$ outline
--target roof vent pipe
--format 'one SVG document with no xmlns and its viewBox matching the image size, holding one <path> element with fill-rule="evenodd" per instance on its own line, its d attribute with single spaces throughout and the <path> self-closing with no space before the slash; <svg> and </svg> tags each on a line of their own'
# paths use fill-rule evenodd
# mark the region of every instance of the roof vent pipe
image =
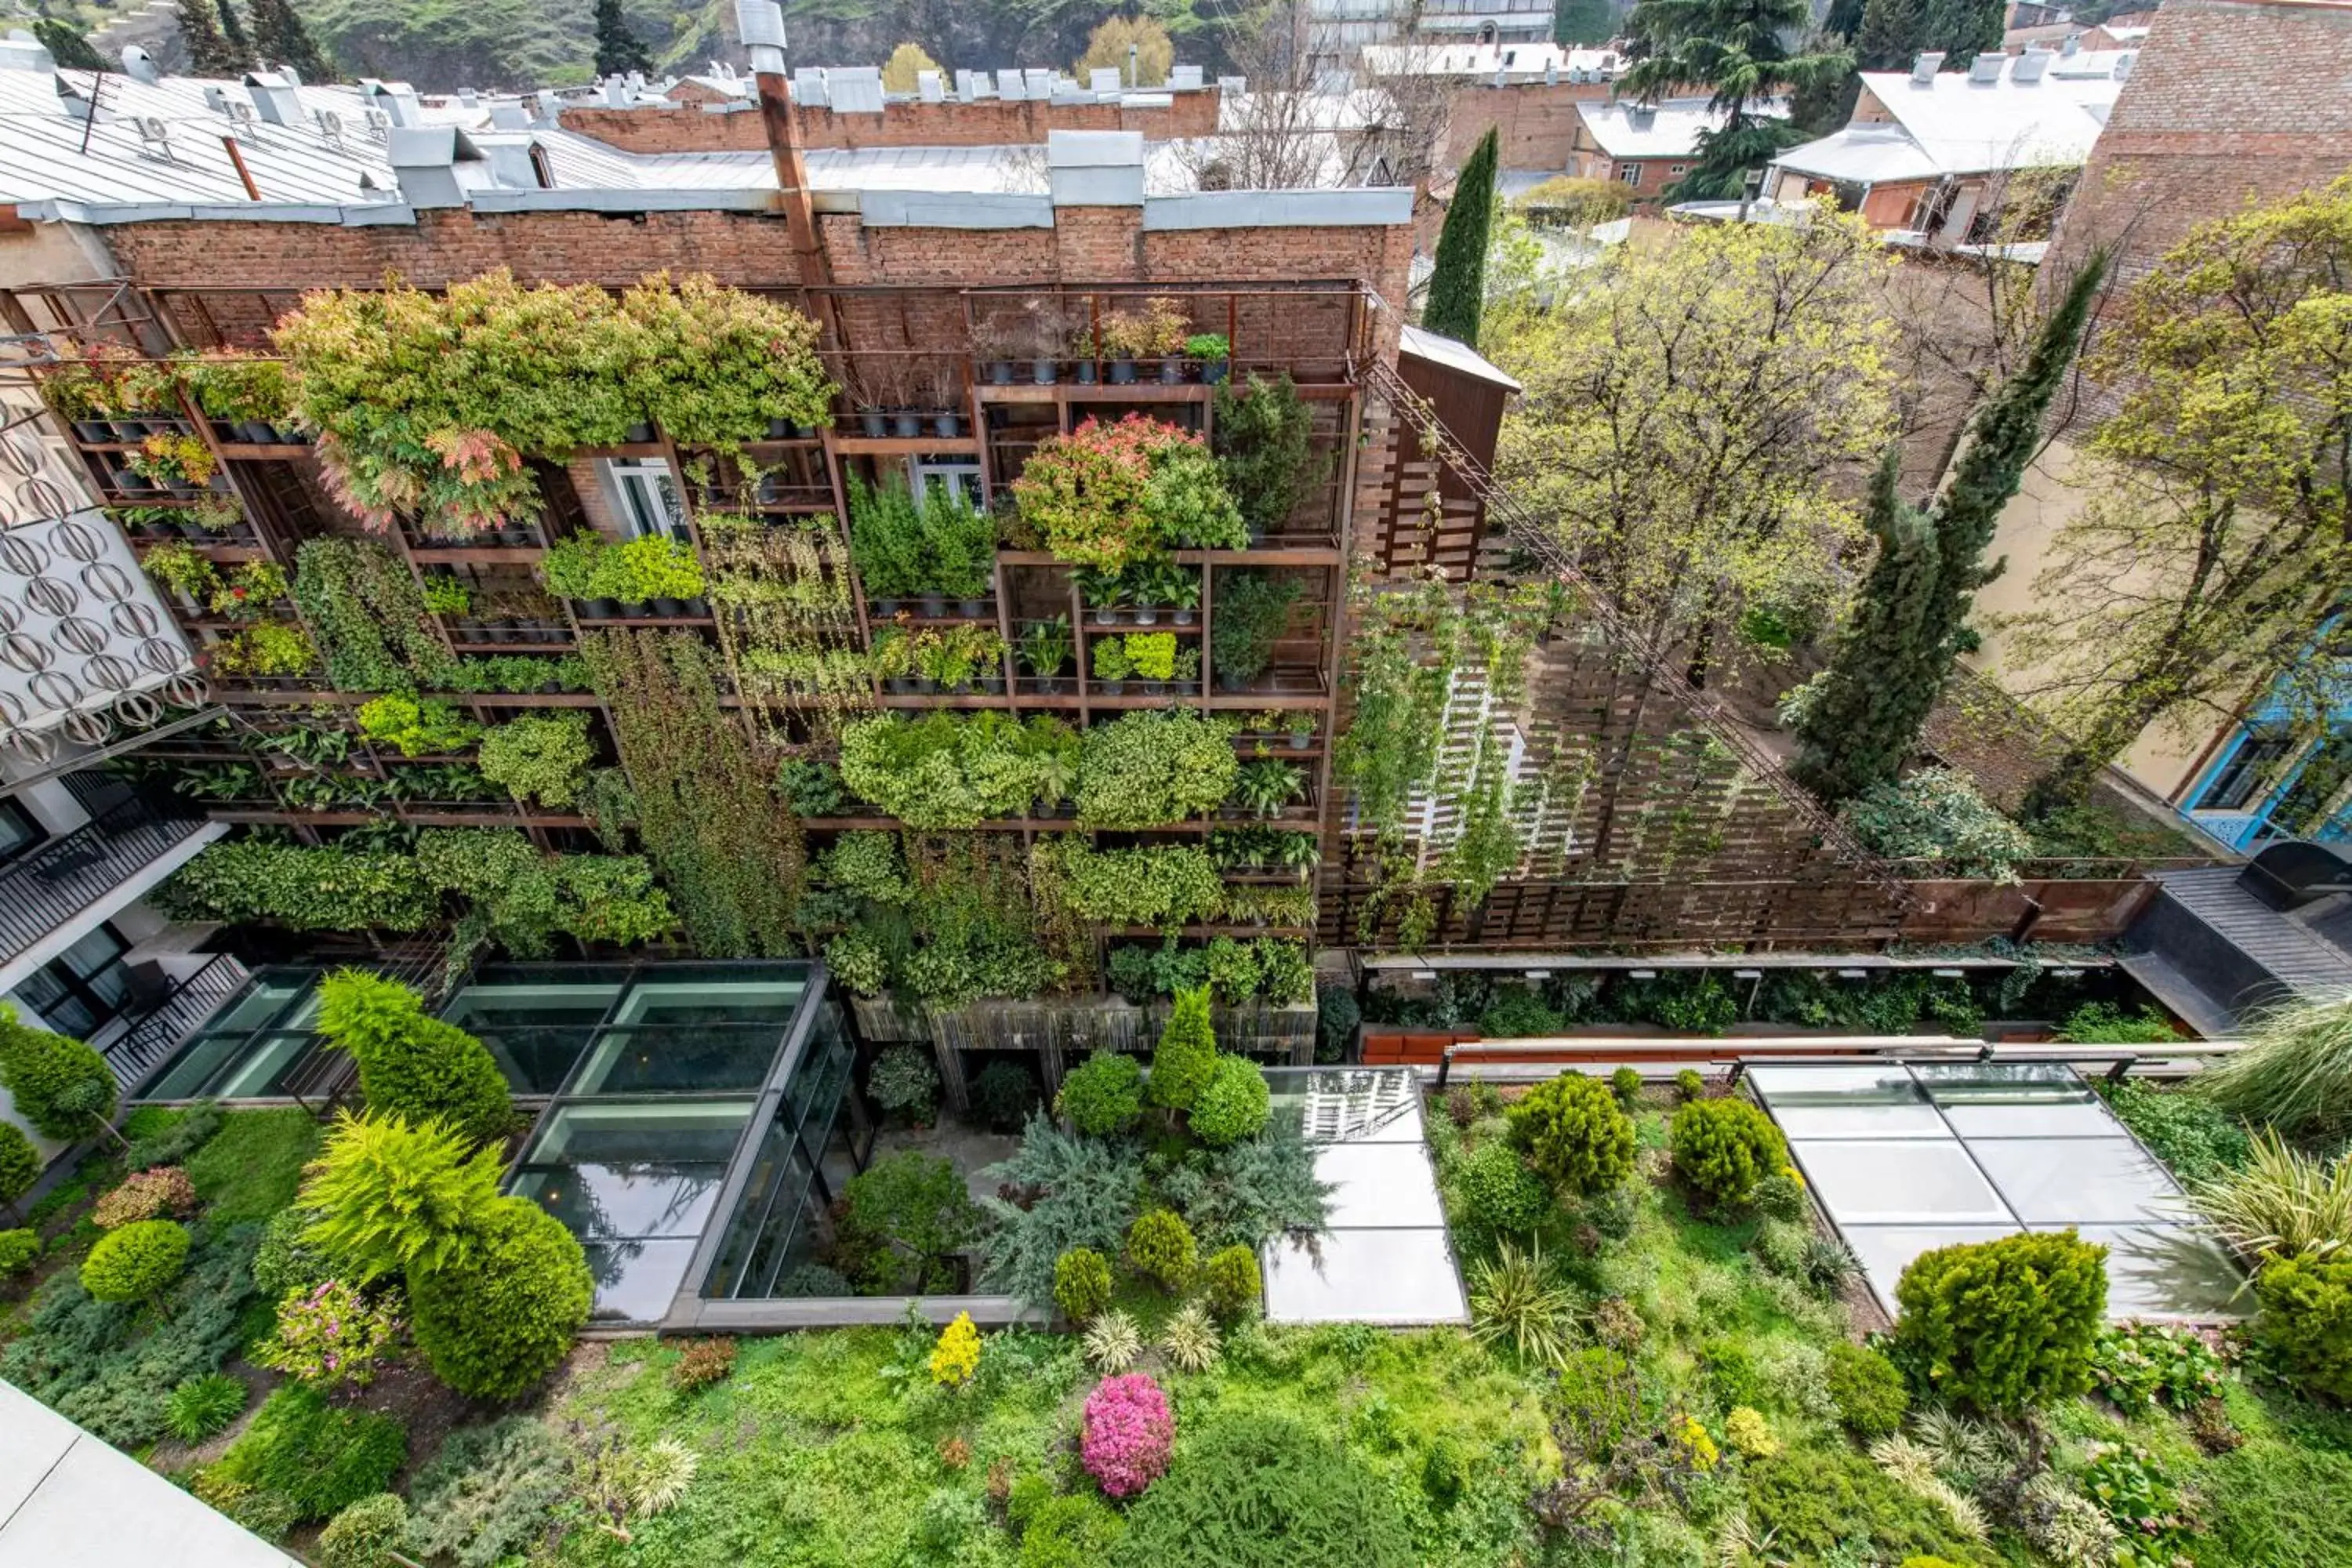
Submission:
<svg viewBox="0 0 2352 1568">
<path fill-rule="evenodd" d="M 1936 75 L 1941 68 L 1946 54 L 1939 51 L 1929 51 L 1917 55 L 1911 73 L 1911 82 L 1923 86 L 1931 85 Z"/>
<path fill-rule="evenodd" d="M 137 81 L 152 85 L 158 83 L 160 73 L 153 58 L 145 48 L 136 45 L 128 45 L 121 50 L 121 61 L 123 72 Z"/>
<path fill-rule="evenodd" d="M 2070 33 L 2062 41 L 2059 51 L 2062 57 L 2072 58 L 2080 51 L 2080 33 Z"/>
<path fill-rule="evenodd" d="M 738 35 L 750 53 L 750 63 L 754 73 L 782 75 L 785 68 L 783 55 L 786 45 L 785 31 L 781 6 L 773 0 L 737 0 L 735 7 Z"/>
<path fill-rule="evenodd" d="M 1987 84 L 1998 82 L 2000 79 L 2007 57 L 1996 51 L 1978 53 L 1972 59 L 1969 68 L 1969 79 L 1971 83 Z"/>
<path fill-rule="evenodd" d="M 2031 85 L 2041 81 L 2053 57 L 2050 51 L 2038 47 L 2029 47 L 2016 57 L 2010 69 L 2011 81 L 2016 85 Z"/>
</svg>

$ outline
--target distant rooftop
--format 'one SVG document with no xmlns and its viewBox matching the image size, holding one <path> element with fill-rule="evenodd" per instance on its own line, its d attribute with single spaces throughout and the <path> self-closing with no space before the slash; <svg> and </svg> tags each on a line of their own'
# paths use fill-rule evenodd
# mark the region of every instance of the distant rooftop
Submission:
<svg viewBox="0 0 2352 1568">
<path fill-rule="evenodd" d="M 1458 76 L 1493 80 L 1500 72 L 1507 82 L 1522 84 L 1531 81 L 1612 81 L 1630 62 L 1613 47 L 1565 47 L 1551 43 L 1506 44 L 1458 44 L 1371 45 L 1360 51 L 1364 67 L 1376 74 Z"/>
<path fill-rule="evenodd" d="M 2074 166 L 2085 161 L 2131 68 L 2133 51 L 2062 57 L 2042 49 L 2013 57 L 1979 55 L 1969 72 L 1938 71 L 1922 56 L 1923 70 L 1862 73 L 1864 89 L 1893 118 L 1891 122 L 1859 122 L 1779 154 L 1775 165 L 1817 178 L 1864 185 L 2023 168 Z"/>
<path fill-rule="evenodd" d="M 1576 103 L 1576 112 L 1592 141 L 1614 161 L 1688 157 L 1696 155 L 1701 132 L 1721 129 L 1727 116 L 1703 97 L 1664 100 L 1653 106 L 1617 100 Z M 1783 100 L 1759 105 L 1755 112 L 1767 118 L 1786 118 L 1787 107 Z"/>
</svg>

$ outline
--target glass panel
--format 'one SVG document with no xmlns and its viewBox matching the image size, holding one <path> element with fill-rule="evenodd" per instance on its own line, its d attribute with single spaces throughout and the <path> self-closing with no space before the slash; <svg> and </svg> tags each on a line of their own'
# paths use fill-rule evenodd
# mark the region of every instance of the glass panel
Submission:
<svg viewBox="0 0 2352 1568">
<path fill-rule="evenodd" d="M 779 979 L 772 969 L 755 977 L 728 978 L 722 970 L 704 978 L 642 984 L 632 987 L 613 1019 L 614 1023 L 676 1026 L 762 1021 L 782 1024 L 791 1020 L 807 986 L 804 974 Z"/>
<path fill-rule="evenodd" d="M 313 976 L 308 974 L 291 975 L 279 973 L 263 975 L 206 1023 L 207 1031 L 259 1028 L 274 1021 L 279 1012 L 310 984 Z"/>
<path fill-rule="evenodd" d="M 781 1275 L 793 1231 L 801 1224 L 811 1195 L 812 1173 L 809 1163 L 782 1122 L 772 1122 L 761 1137 L 754 1165 L 703 1290 L 707 1297 L 765 1296 Z"/>
<path fill-rule="evenodd" d="M 229 1061 L 250 1047 L 253 1037 L 245 1031 L 197 1035 L 185 1044 L 171 1065 L 144 1091 L 146 1098 L 164 1100 L 198 1098 L 203 1092 L 203 1086 Z"/>
<path fill-rule="evenodd" d="M 1995 1226 L 1852 1226 L 1843 1227 L 1843 1235 L 1863 1266 L 1866 1277 L 1882 1307 L 1891 1313 L 1895 1310 L 1895 1289 L 1904 1269 L 1921 1254 L 1947 1246 L 1986 1241 L 2018 1233 L 2019 1227 L 2007 1224 Z"/>
<path fill-rule="evenodd" d="M 782 1033 L 774 1024 L 754 1024 L 604 1030 L 590 1048 L 575 1081 L 564 1090 L 567 1096 L 608 1096 L 686 1093 L 758 1089 L 763 1083 L 781 1046 Z"/>
<path fill-rule="evenodd" d="M 585 1028 L 599 1025 L 624 987 L 616 981 L 604 984 L 550 981 L 534 984 L 520 982 L 473 984 L 461 991 L 443 1012 L 442 1017 L 472 1032 L 513 1026 L 562 1026 Z"/>
<path fill-rule="evenodd" d="M 2139 1316 L 2238 1319 L 2249 1315 L 2255 1302 L 2251 1292 L 2241 1294 L 2242 1274 L 2214 1241 L 2179 1225 L 2133 1226 L 2081 1226 L 2081 1238 L 2108 1247 L 2109 1318 Z M 2037 1230 L 2064 1227 L 2035 1226 Z"/>
<path fill-rule="evenodd" d="M 1469 1314 L 1444 1230 L 1433 1228 L 1333 1230 L 1311 1252 L 1283 1239 L 1272 1243 L 1264 1253 L 1266 1316 L 1273 1321 L 1304 1322 L 1344 1321 L 1402 1325 L 1465 1321 Z"/>
<path fill-rule="evenodd" d="M 582 1239 L 656 1237 L 698 1237 L 710 1215 L 725 1170 L 723 1162 L 647 1161 L 625 1163 L 530 1164 L 520 1169 L 509 1186 L 509 1193 L 530 1198 L 563 1222 Z"/>
<path fill-rule="evenodd" d="M 665 1316 L 672 1305 L 690 1263 L 698 1241 L 687 1238 L 616 1241 L 586 1241 L 583 1245 L 595 1286 L 592 1319 L 607 1321 L 654 1322 Z"/>
<path fill-rule="evenodd" d="M 2077 1222 L 2119 1224 L 2177 1219 L 2180 1213 L 2180 1194 L 2162 1167 L 2126 1137 L 2048 1141 L 2031 1139 L 1973 1139 L 1969 1148 L 2020 1219 L 2029 1224 Z"/>
<path fill-rule="evenodd" d="M 548 1095 L 555 1093 L 586 1049 L 593 1033 L 592 1029 L 520 1026 L 481 1030 L 478 1036 L 494 1058 L 514 1091 L 527 1095 Z"/>
<path fill-rule="evenodd" d="M 854 1068 L 855 1052 L 841 1032 L 838 1009 L 829 1003 L 814 1025 L 800 1060 L 795 1065 L 784 1089 L 784 1120 L 793 1126 L 813 1122 L 820 1129 L 831 1122 Z"/>
<path fill-rule="evenodd" d="M 309 1031 L 267 1033 L 251 1037 L 249 1047 L 201 1091 L 205 1095 L 224 1098 L 265 1098 L 281 1094 L 288 1078 L 320 1047 L 318 1036 Z"/>
<path fill-rule="evenodd" d="M 1806 1141 L 1793 1145 L 1802 1173 L 1839 1225 L 1927 1223 L 2012 1223 L 2012 1216 L 1957 1141 L 1895 1140 Z"/>
<path fill-rule="evenodd" d="M 1898 1064 L 1861 1067 L 1767 1067 L 1751 1069 L 1749 1077 L 1775 1119 L 1790 1139 L 1863 1137 L 1948 1137 L 1948 1131 L 1919 1087 Z"/>
<path fill-rule="evenodd" d="M 525 1157 L 525 1164 L 726 1162 L 732 1155 L 754 1103 L 746 1098 L 717 1101 L 562 1105 L 548 1119 L 541 1135 Z"/>
<path fill-rule="evenodd" d="M 1375 1227 L 1442 1226 L 1445 1220 L 1429 1160 L 1420 1148 L 1398 1143 L 1344 1142 L 1327 1145 L 1318 1151 L 1314 1168 L 1318 1179 L 1337 1184 L 1329 1201 L 1328 1224 L 1331 1227 Z"/>
</svg>

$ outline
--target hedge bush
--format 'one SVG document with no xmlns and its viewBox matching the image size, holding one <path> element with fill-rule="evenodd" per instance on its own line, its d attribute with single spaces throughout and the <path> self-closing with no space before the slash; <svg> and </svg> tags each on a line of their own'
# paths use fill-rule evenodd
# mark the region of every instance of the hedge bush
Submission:
<svg viewBox="0 0 2352 1568">
<path fill-rule="evenodd" d="M 1056 1103 L 1057 1109 L 1080 1133 L 1105 1138 L 1129 1130 L 1139 1117 L 1142 1107 L 1142 1072 L 1140 1064 L 1132 1056 L 1100 1050 L 1065 1076 Z"/>
<path fill-rule="evenodd" d="M 1074 1323 L 1086 1323 L 1108 1306 L 1112 1297 L 1113 1279 L 1108 1261 L 1096 1249 L 1080 1247 L 1066 1251 L 1055 1260 L 1053 1292 L 1055 1304 Z"/>
<path fill-rule="evenodd" d="M 1265 1128 L 1271 1110 L 1270 1090 L 1264 1075 L 1256 1064 L 1241 1056 L 1218 1055 L 1209 1079 L 1193 1100 L 1187 1123 L 1194 1135 L 1213 1148 L 1224 1148 L 1255 1136 Z"/>
<path fill-rule="evenodd" d="M 117 1103 L 117 1082 L 100 1054 L 81 1041 L 19 1024 L 13 1008 L 0 1004 L 0 1087 L 6 1088 L 19 1114 L 45 1137 L 64 1142 L 78 1141 L 97 1131 L 96 1122 L 111 1121 Z"/>
<path fill-rule="evenodd" d="M 425 1012 L 419 994 L 393 981 L 347 969 L 329 976 L 320 984 L 318 1027 L 330 1043 L 351 1052 L 357 1064 L 362 1091 L 370 1109 L 419 1123 L 439 1121 L 476 1140 L 487 1142 L 504 1133 L 512 1118 L 511 1098 L 506 1080 L 487 1048 L 471 1035 Z"/>
<path fill-rule="evenodd" d="M 1692 1100 L 1676 1111 L 1670 1131 L 1675 1173 L 1702 1200 L 1715 1205 L 1738 1205 L 1749 1201 L 1759 1181 L 1780 1171 L 1789 1162 L 1783 1137 L 1764 1111 L 1746 1100 L 1729 1099 Z"/>
<path fill-rule="evenodd" d="M 2062 1233 L 2021 1235 L 1935 1249 L 1915 1259 L 1904 1271 L 1895 1289 L 1900 1313 L 1891 1344 L 1911 1379 L 1947 1398 L 1989 1414 L 2009 1415 L 2081 1394 L 2090 1386 L 2094 1348 L 2105 1320 L 2107 1289 L 2105 1247 L 2084 1242 L 2071 1228 Z"/>
<path fill-rule="evenodd" d="M 40 1238 L 35 1231 L 26 1228 L 0 1230 L 0 1277 L 5 1277 L 27 1268 L 38 1258 L 42 1249 Z"/>
<path fill-rule="evenodd" d="M 1612 1092 L 1600 1080 L 1569 1071 L 1537 1087 L 1508 1105 L 1506 1114 L 1513 1142 L 1528 1152 L 1537 1171 L 1561 1188 L 1580 1196 L 1598 1193 L 1620 1185 L 1633 1170 L 1635 1138 L 1632 1123 Z"/>
<path fill-rule="evenodd" d="M 1216 1417 L 1181 1446 L 1171 1467 L 1128 1512 L 1129 1531 L 1108 1559 L 1119 1568 L 1160 1568 L 1181 1563 L 1208 1568 L 1406 1568 L 1414 1561 L 1413 1538 L 1392 1489 L 1338 1444 L 1290 1420 L 1272 1415 L 1238 1414 Z"/>
<path fill-rule="evenodd" d="M 1171 1014 L 1153 1053 L 1147 1096 L 1152 1104 L 1175 1110 L 1188 1110 L 1215 1074 L 1218 1060 L 1208 987 L 1182 989 L 1175 994 Z"/>
<path fill-rule="evenodd" d="M 550 1511 L 565 1497 L 569 1457 L 564 1445 L 546 1425 L 531 1416 L 514 1416 L 454 1432 L 430 1463 L 421 1468 L 411 1487 L 415 1516 L 409 1530 L 407 1550 L 419 1557 L 453 1560 L 461 1568 L 485 1568 L 526 1552 L 548 1527 Z"/>
<path fill-rule="evenodd" d="M 1211 1310 L 1223 1320 L 1231 1321 L 1255 1310 L 1263 1295 L 1263 1280 L 1256 1251 L 1246 1245 L 1234 1244 L 1213 1252 L 1202 1266 L 1202 1285 Z"/>
<path fill-rule="evenodd" d="M 396 1561 L 393 1554 L 404 1546 L 408 1527 L 408 1510 L 404 1500 L 395 1493 L 379 1492 L 350 1504 L 333 1518 L 320 1532 L 318 1544 L 321 1568 L 394 1568 Z"/>
<path fill-rule="evenodd" d="M 288 1500 L 297 1520 L 328 1520 L 361 1499 L 385 1491 L 406 1458 L 407 1436 L 401 1422 L 386 1415 L 332 1405 L 316 1389 L 289 1382 L 271 1394 L 241 1436 L 205 1474 L 213 1483 L 232 1482 Z"/>
<path fill-rule="evenodd" d="M 1942 1556 L 1956 1562 L 1979 1561 L 1936 1501 L 1898 1483 L 1860 1453 L 1843 1448 L 1790 1450 L 1745 1461 L 1749 1521 L 1759 1538 L 1771 1541 L 1775 1554 L 1807 1563 L 1842 1556 L 1858 1536 L 1867 1543 L 1869 1561 L 1885 1562 L 1911 1555 Z"/>
<path fill-rule="evenodd" d="M 2272 1260 L 2256 1279 L 2260 1310 L 2253 1328 L 2260 1342 L 2307 1386 L 2337 1400 L 2352 1402 L 2352 1253 L 2339 1252 L 2321 1257 L 2305 1255 Z"/>
<path fill-rule="evenodd" d="M 464 1262 L 415 1270 L 409 1277 L 414 1339 L 436 1377 L 459 1393 L 480 1399 L 514 1399 L 538 1383 L 563 1359 L 591 1310 L 593 1286 L 582 1247 L 563 1224 L 527 1199 L 508 1196 L 494 1205 L 476 1233 L 470 1253 Z"/>
<path fill-rule="evenodd" d="M 1456 1161 L 1452 1177 L 1465 1227 L 1490 1237 L 1520 1237 L 1538 1227 L 1554 1207 L 1553 1195 L 1512 1144 L 1501 1139 L 1489 1139 Z"/>
<path fill-rule="evenodd" d="M 1181 1217 L 1170 1209 L 1153 1208 L 1138 1216 L 1126 1236 L 1129 1259 L 1137 1271 L 1171 1292 L 1184 1289 L 1195 1268 L 1196 1244 L 1192 1231 Z"/>
<path fill-rule="evenodd" d="M 92 1298 L 102 1302 L 129 1302 L 151 1300 L 177 1279 L 186 1268 L 193 1239 L 186 1227 L 172 1221 L 156 1219 L 135 1222 L 108 1233 L 93 1247 L 79 1268 L 80 1281 Z"/>
<path fill-rule="evenodd" d="M 1842 1425 L 1865 1441 L 1897 1433 L 1909 1408 L 1909 1393 L 1900 1370 L 1886 1356 L 1875 1351 L 1841 1341 L 1829 1347 L 1826 1388 Z"/>
<path fill-rule="evenodd" d="M 44 1162 L 24 1131 L 12 1122 L 0 1121 L 0 1205 L 12 1205 L 27 1191 L 38 1178 L 44 1167 Z"/>
</svg>

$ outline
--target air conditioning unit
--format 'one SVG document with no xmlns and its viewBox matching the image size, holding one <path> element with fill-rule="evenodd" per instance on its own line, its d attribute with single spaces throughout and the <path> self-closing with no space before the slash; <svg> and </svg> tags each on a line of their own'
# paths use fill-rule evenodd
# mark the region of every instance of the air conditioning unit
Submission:
<svg viewBox="0 0 2352 1568">
<path fill-rule="evenodd" d="M 314 111 L 315 121 L 321 134 L 331 142 L 340 142 L 344 128 L 341 113 L 331 110 L 320 110 Z"/>
<path fill-rule="evenodd" d="M 168 127 L 161 117 L 142 115 L 135 118 L 134 123 L 143 142 L 160 147 L 168 146 Z"/>
<path fill-rule="evenodd" d="M 394 122 L 387 111 L 369 106 L 362 110 L 369 132 L 381 139 L 388 137 L 388 132 Z"/>
<path fill-rule="evenodd" d="M 228 118 L 241 125 L 250 125 L 255 123 L 257 118 L 255 110 L 251 102 L 239 99 L 226 100 L 224 107 Z"/>
</svg>

